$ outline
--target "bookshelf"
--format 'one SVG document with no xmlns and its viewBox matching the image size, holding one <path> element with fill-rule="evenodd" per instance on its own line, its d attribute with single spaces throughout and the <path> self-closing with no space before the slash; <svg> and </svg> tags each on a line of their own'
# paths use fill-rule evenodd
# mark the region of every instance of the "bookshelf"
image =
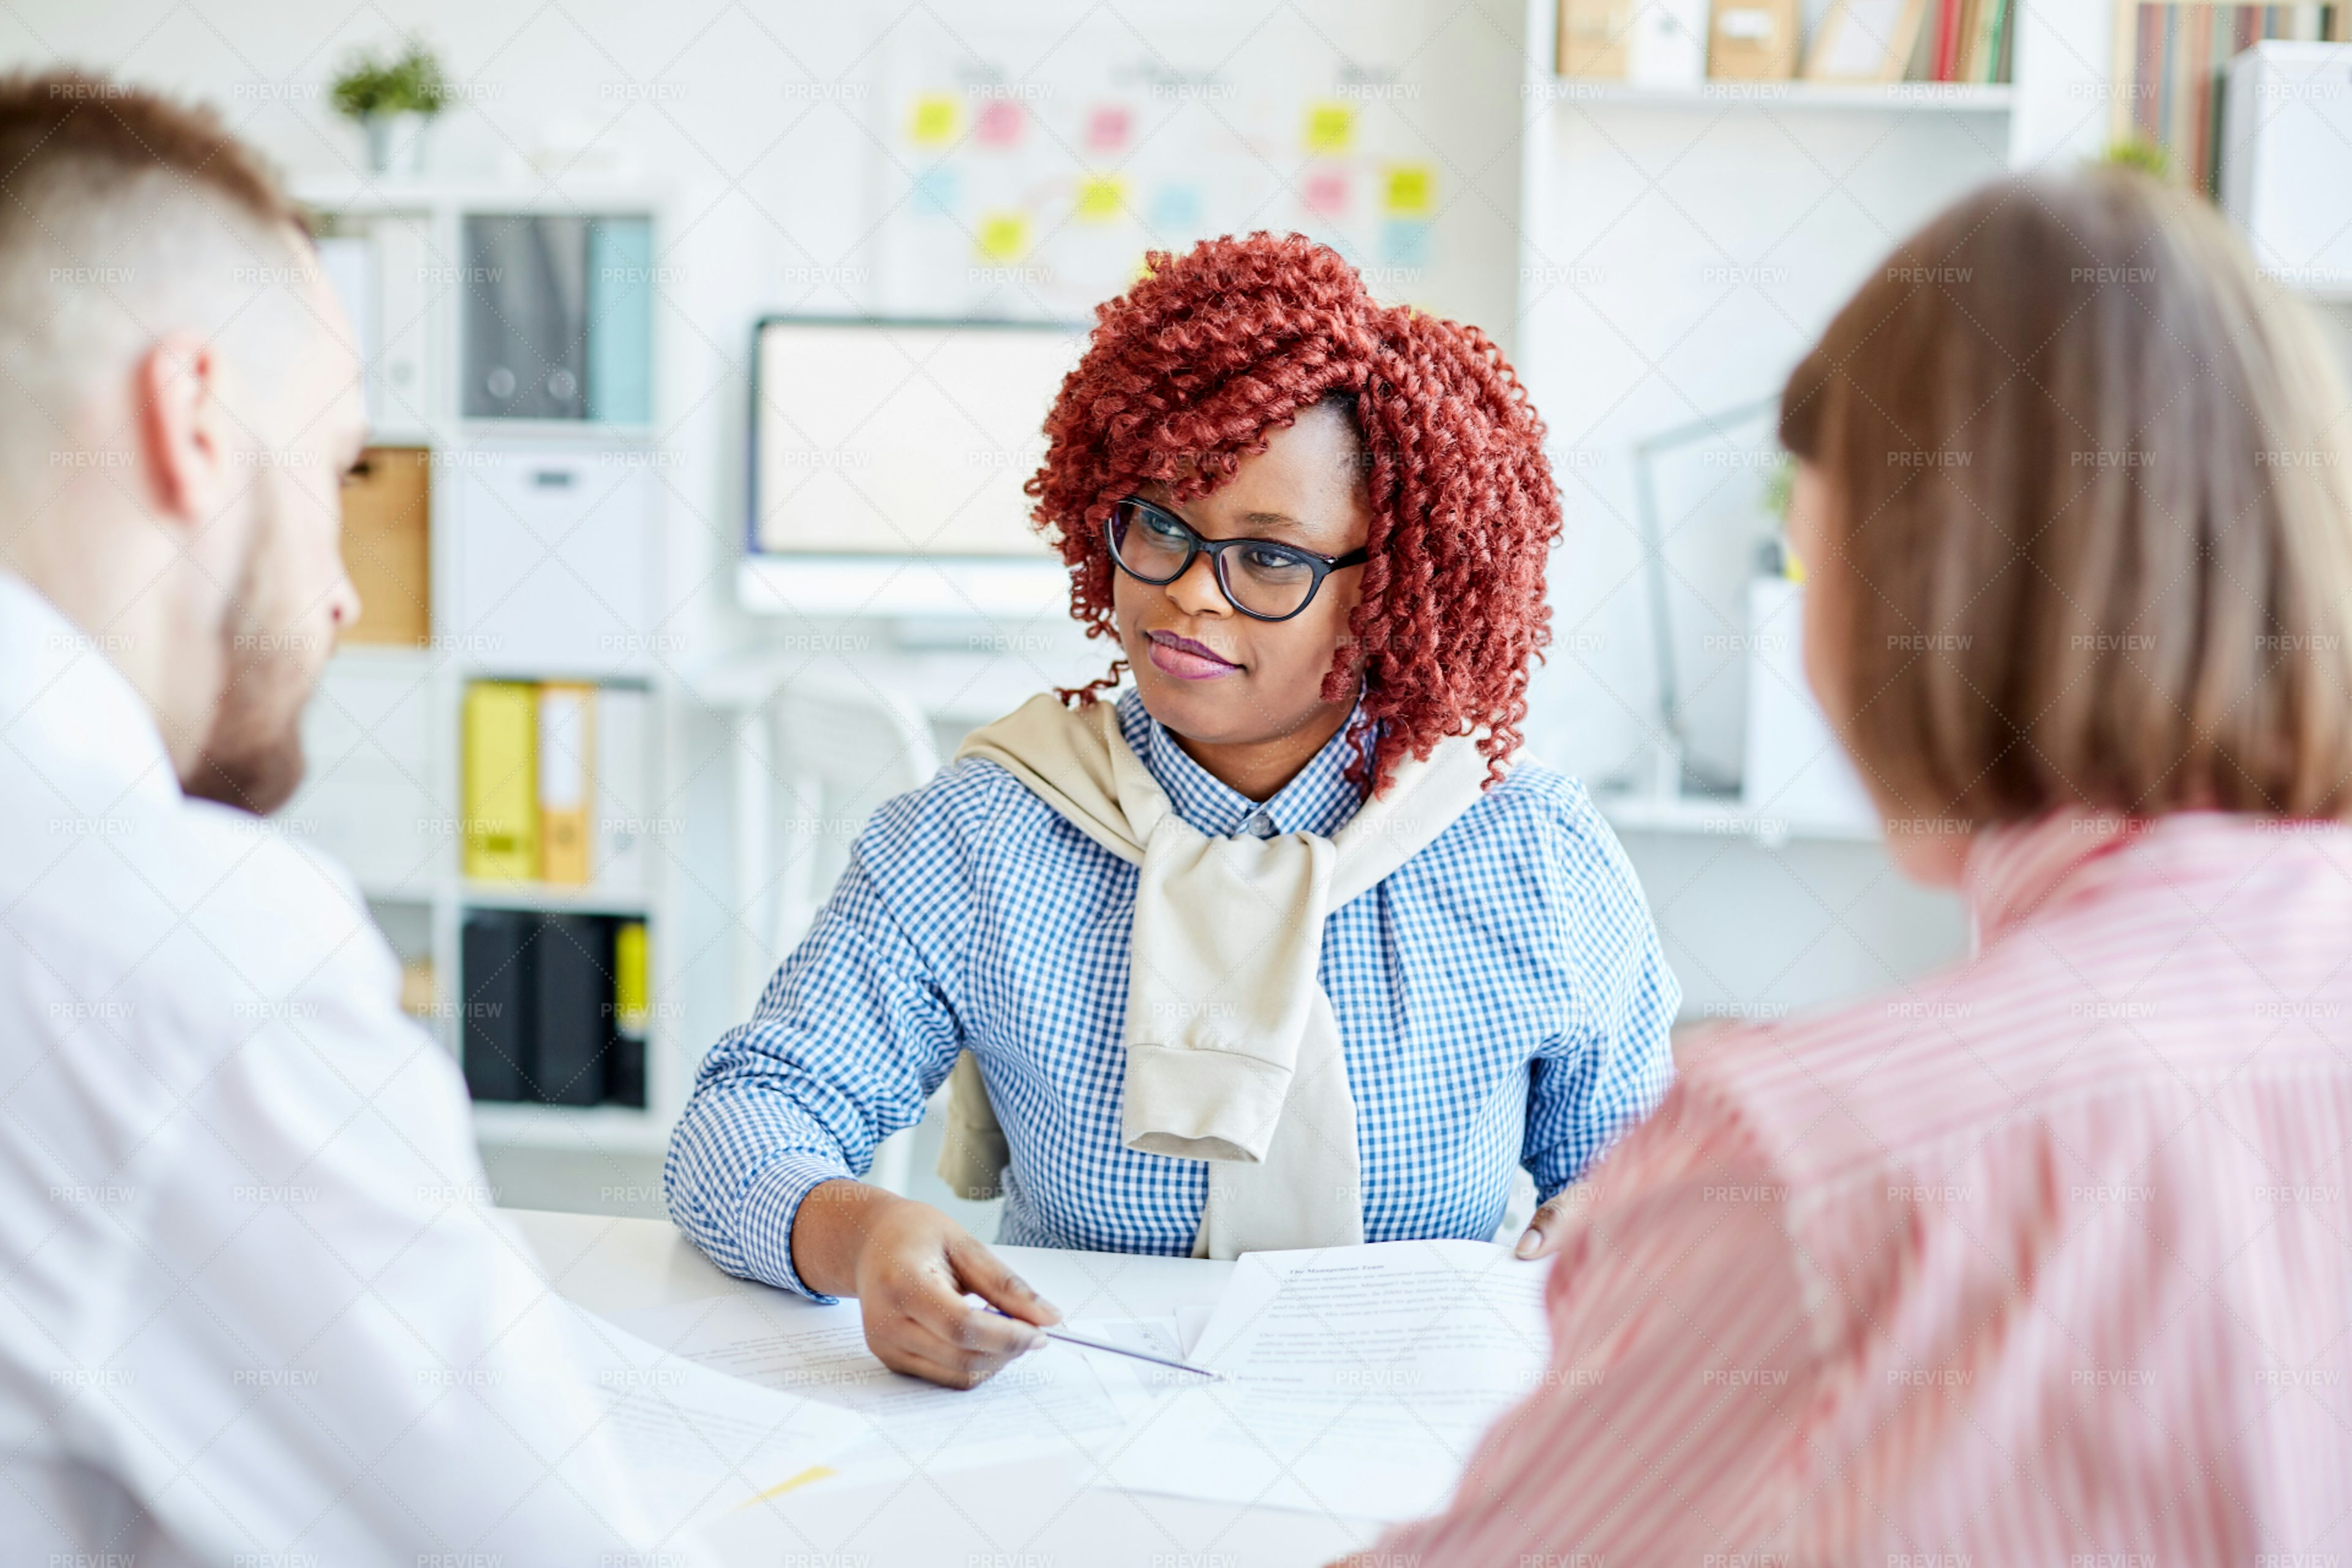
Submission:
<svg viewBox="0 0 2352 1568">
<path fill-rule="evenodd" d="M 2015 100 L 2011 84 L 1908 81 L 1887 83 L 1829 83 L 1797 80 L 1771 82 L 1703 82 L 1688 86 L 1666 87 L 1551 75 L 1537 83 L 1529 95 L 1559 106 L 1719 111 L 1830 110 L 1901 111 L 1913 113 L 2007 114 Z"/>
<path fill-rule="evenodd" d="M 628 362 L 548 371 L 548 386 L 582 403 L 583 417 L 487 416 L 467 369 L 469 296 L 509 281 L 478 261 L 483 237 L 467 220 L 514 218 L 534 237 L 579 233 L 617 232 L 647 261 L 659 255 L 667 226 L 662 190 L 639 183 L 521 181 L 298 181 L 294 194 L 329 241 L 321 258 L 360 325 L 373 446 L 422 449 L 427 470 L 423 605 L 399 605 L 396 586 L 390 614 L 362 617 L 397 624 L 403 645 L 348 642 L 331 661 L 305 721 L 310 775 L 280 823 L 346 865 L 404 964 L 431 966 L 432 997 L 411 1010 L 463 1064 L 468 992 L 479 988 L 462 963 L 467 916 L 478 910 L 645 921 L 650 952 L 642 1105 L 476 1101 L 476 1136 L 486 1146 L 637 1153 L 657 1152 L 682 1106 L 688 1069 L 678 1018 L 670 855 L 661 835 L 645 836 L 628 881 L 607 880 L 608 841 L 587 885 L 476 879 L 466 875 L 463 712 L 467 688 L 477 680 L 585 682 L 600 704 L 625 699 L 638 718 L 625 799 L 590 797 L 591 831 L 662 817 L 675 685 L 664 654 L 661 393 L 650 282 L 611 258 L 573 268 L 592 362 L 600 330 L 625 341 Z M 645 303 L 614 309 L 615 290 L 642 287 Z M 597 288 L 607 315 L 635 332 L 594 324 Z"/>
</svg>

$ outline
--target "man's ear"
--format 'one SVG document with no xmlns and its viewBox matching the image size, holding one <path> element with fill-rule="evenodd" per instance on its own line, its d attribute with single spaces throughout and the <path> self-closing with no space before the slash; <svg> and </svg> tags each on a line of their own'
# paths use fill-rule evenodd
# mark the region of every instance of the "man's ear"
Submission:
<svg viewBox="0 0 2352 1568">
<path fill-rule="evenodd" d="M 209 342 L 192 332 L 175 331 L 158 339 L 135 367 L 132 392 L 136 405 L 139 437 L 157 509 L 163 516 L 200 531 L 223 511 L 238 481 L 232 466 L 236 444 L 220 395 L 223 358 Z"/>
</svg>

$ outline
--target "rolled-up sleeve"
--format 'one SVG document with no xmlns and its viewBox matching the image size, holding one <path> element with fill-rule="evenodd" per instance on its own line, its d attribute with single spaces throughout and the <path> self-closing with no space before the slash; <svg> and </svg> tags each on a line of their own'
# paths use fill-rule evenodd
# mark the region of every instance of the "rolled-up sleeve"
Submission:
<svg viewBox="0 0 2352 1568">
<path fill-rule="evenodd" d="M 881 1140 L 919 1121 L 929 1098 L 951 1068 L 963 1041 L 950 990 L 956 934 L 968 904 L 962 850 L 940 796 L 953 773 L 883 808 L 860 835 L 845 874 L 804 939 L 771 980 L 750 1021 L 719 1039 L 698 1069 L 696 1089 L 670 1140 L 663 1174 L 667 1203 L 675 1222 L 723 1270 L 826 1300 L 799 1278 L 792 1260 L 792 1231 L 801 1204 L 823 1182 L 864 1174 Z"/>
<path fill-rule="evenodd" d="M 1670 1030 L 1682 998 L 1679 984 L 1668 966 L 1638 880 L 1611 829 L 1581 789 L 1573 789 L 1559 809 L 1554 868 L 1565 883 L 1553 905 L 1564 913 L 1563 947 L 1576 983 L 1574 1016 L 1531 1065 L 1523 1157 L 1542 1200 L 1550 1199 L 1663 1101 L 1674 1080 Z"/>
</svg>

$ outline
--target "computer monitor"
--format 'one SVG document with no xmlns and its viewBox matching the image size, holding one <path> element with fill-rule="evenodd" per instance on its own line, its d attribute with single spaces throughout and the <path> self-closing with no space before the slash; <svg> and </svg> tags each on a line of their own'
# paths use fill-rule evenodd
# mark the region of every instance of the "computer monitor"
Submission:
<svg viewBox="0 0 2352 1568">
<path fill-rule="evenodd" d="M 1086 330 L 1068 325 L 768 318 L 756 327 L 750 549 L 757 553 L 1041 557 L 1047 548 L 1029 522 L 1031 501 L 1021 489 L 1043 459 L 1045 415 L 1086 344 Z"/>
</svg>

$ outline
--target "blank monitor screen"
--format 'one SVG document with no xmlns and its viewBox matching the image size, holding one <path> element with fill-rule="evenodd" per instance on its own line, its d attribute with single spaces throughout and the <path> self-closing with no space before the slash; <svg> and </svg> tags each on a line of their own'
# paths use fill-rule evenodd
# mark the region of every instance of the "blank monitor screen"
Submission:
<svg viewBox="0 0 2352 1568">
<path fill-rule="evenodd" d="M 1064 379 L 1084 351 L 1086 333 L 1071 327 L 770 320 L 758 331 L 751 549 L 762 552 L 1042 556 L 1047 547 L 1028 523 L 1030 501 L 1021 491 L 1044 456 L 1043 420 Z"/>
</svg>

